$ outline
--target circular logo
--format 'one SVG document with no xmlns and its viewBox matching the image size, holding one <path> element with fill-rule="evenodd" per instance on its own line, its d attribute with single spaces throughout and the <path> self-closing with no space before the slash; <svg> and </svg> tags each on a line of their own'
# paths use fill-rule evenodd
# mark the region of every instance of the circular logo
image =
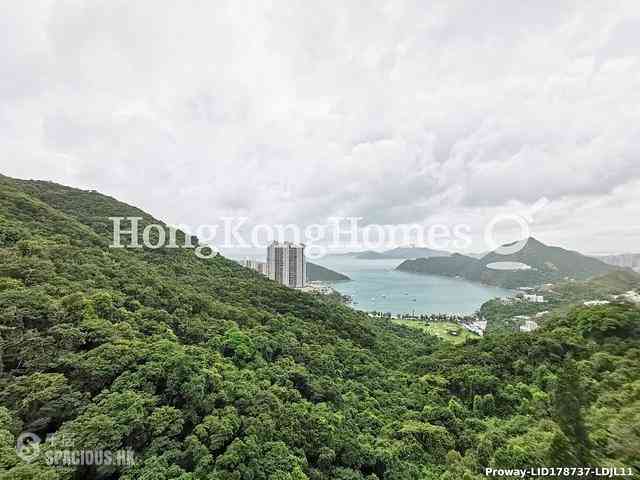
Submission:
<svg viewBox="0 0 640 480">
<path fill-rule="evenodd" d="M 41 438 L 37 434 L 30 432 L 25 432 L 18 436 L 16 444 L 16 451 L 19 458 L 28 463 L 32 462 L 38 457 L 40 448 Z"/>
<path fill-rule="evenodd" d="M 484 236 L 485 241 L 490 250 L 501 255 L 510 255 L 521 251 L 526 245 L 531 234 L 529 223 L 523 216 L 515 214 L 501 214 L 493 218 L 489 223 L 485 229 Z M 502 245 L 495 241 L 494 230 L 497 225 L 503 222 L 514 222 L 520 229 L 520 236 L 521 240 L 508 244 Z"/>
</svg>

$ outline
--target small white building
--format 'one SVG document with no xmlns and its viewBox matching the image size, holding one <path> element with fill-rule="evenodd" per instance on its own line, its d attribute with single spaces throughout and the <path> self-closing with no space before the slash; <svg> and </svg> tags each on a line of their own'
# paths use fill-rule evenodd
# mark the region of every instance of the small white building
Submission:
<svg viewBox="0 0 640 480">
<path fill-rule="evenodd" d="M 461 323 L 461 326 L 470 331 L 480 336 L 483 336 L 486 329 L 487 324 L 487 320 L 479 320 L 469 323 Z"/>
<path fill-rule="evenodd" d="M 268 268 L 266 263 L 252 259 L 247 258 L 238 262 L 245 267 L 251 269 L 260 273 L 268 277 Z"/>
<path fill-rule="evenodd" d="M 313 293 L 323 295 L 328 295 L 337 291 L 330 286 L 318 281 L 311 281 L 306 283 L 304 287 L 301 288 L 302 291 L 309 293 Z"/>
<path fill-rule="evenodd" d="M 533 320 L 526 320 L 519 328 L 521 332 L 531 332 L 535 330 L 539 327 L 538 323 Z"/>
<path fill-rule="evenodd" d="M 640 303 L 640 293 L 639 293 L 632 290 L 620 295 L 619 295 L 615 297 L 616 299 L 621 298 L 628 301 L 635 303 Z"/>
<path fill-rule="evenodd" d="M 602 300 L 591 300 L 593 301 L 588 301 L 584 302 L 584 305 L 590 307 L 594 306 L 607 305 L 611 303 L 610 301 Z"/>
<path fill-rule="evenodd" d="M 526 294 L 522 296 L 524 300 L 531 303 L 545 303 L 545 301 L 544 296 L 540 295 L 532 294 Z"/>
</svg>

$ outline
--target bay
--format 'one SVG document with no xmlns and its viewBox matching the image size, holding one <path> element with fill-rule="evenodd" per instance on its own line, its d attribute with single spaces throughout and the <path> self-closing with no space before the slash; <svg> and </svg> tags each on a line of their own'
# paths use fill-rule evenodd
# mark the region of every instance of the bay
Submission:
<svg viewBox="0 0 640 480">
<path fill-rule="evenodd" d="M 351 281 L 331 283 L 333 287 L 341 293 L 351 296 L 353 300 L 352 307 L 361 310 L 398 314 L 443 313 L 469 314 L 478 310 L 483 303 L 493 298 L 508 296 L 514 294 L 510 290 L 469 282 L 462 279 L 408 273 L 394 270 L 403 260 L 393 259 L 365 260 L 342 256 L 327 256 L 313 262 L 349 276 Z"/>
</svg>

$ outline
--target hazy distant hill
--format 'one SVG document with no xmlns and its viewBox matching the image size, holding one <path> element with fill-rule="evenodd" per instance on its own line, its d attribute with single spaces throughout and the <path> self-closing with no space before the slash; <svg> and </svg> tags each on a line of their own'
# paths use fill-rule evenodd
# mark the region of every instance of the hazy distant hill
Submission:
<svg viewBox="0 0 640 480">
<path fill-rule="evenodd" d="M 422 247 L 399 247 L 383 252 L 383 254 L 386 258 L 409 259 L 436 257 L 445 257 L 450 255 L 450 252 Z"/>
<path fill-rule="evenodd" d="M 507 255 L 492 252 L 479 259 L 461 255 L 441 258 L 419 259 L 411 261 L 407 260 L 397 267 L 398 270 L 420 273 L 453 276 L 460 276 L 472 281 L 512 288 L 556 281 L 565 278 L 581 280 L 613 271 L 620 268 L 590 257 L 558 247 L 548 246 L 531 237 L 523 249 L 513 254 Z M 516 263 L 527 269 L 496 269 L 503 265 L 516 265 Z"/>
<path fill-rule="evenodd" d="M 351 279 L 348 276 L 325 267 L 307 261 L 306 266 L 306 281 L 323 281 L 328 282 L 343 281 L 347 281 Z"/>
<path fill-rule="evenodd" d="M 432 249 L 425 247 L 397 247 L 386 251 L 379 252 L 371 250 L 360 252 L 349 252 L 341 254 L 333 254 L 336 256 L 346 256 L 361 259 L 375 260 L 382 259 L 411 259 L 450 256 L 450 252 Z"/>
<path fill-rule="evenodd" d="M 610 265 L 618 266 L 619 267 L 630 268 L 636 271 L 640 271 L 640 254 L 621 254 L 617 255 L 613 255 L 595 256 L 592 258 L 596 258 Z"/>
<path fill-rule="evenodd" d="M 615 294 L 632 290 L 638 290 L 640 287 L 640 274 L 637 273 L 630 270 L 620 270 L 611 272 L 603 276 L 600 276 L 589 280 L 587 284 L 592 290 L 596 290 L 602 296 Z"/>
<path fill-rule="evenodd" d="M 361 259 L 371 259 L 369 260 L 385 259 L 387 258 L 384 253 L 369 250 L 369 251 L 360 252 L 353 255 L 354 258 Z"/>
</svg>

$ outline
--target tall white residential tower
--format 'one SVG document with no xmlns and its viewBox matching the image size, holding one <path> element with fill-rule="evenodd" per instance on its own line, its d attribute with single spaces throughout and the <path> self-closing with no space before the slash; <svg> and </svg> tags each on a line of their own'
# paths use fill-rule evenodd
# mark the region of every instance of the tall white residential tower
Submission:
<svg viewBox="0 0 640 480">
<path fill-rule="evenodd" d="M 291 288 L 300 288 L 304 287 L 306 275 L 306 266 L 304 254 L 305 245 L 288 242 L 280 243 L 275 241 L 267 248 L 267 269 L 269 278 Z"/>
</svg>

